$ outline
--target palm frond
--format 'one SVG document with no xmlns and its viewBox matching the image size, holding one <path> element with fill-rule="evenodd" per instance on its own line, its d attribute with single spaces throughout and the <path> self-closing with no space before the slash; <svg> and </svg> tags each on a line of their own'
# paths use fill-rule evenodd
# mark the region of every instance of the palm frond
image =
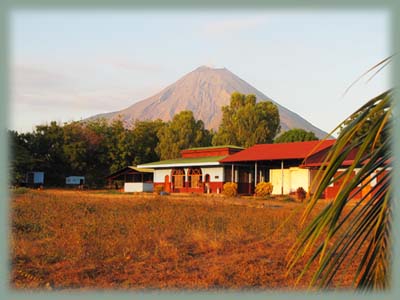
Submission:
<svg viewBox="0 0 400 300">
<path fill-rule="evenodd" d="M 311 280 L 310 286 L 316 285 L 322 288 L 332 287 L 335 279 L 339 272 L 348 269 L 354 258 L 359 257 L 359 264 L 354 275 L 353 284 L 359 288 L 366 288 L 382 289 L 388 286 L 389 278 L 391 213 L 390 209 L 391 189 L 391 164 L 392 159 L 391 138 L 391 120 L 392 112 L 391 107 L 392 89 L 370 100 L 336 128 L 343 128 L 335 143 L 328 152 L 314 182 L 316 189 L 306 208 L 301 222 L 308 220 L 312 211 L 328 186 L 332 183 L 342 181 L 341 186 L 337 195 L 302 232 L 290 253 L 289 270 L 294 267 L 300 258 L 311 251 L 311 255 L 298 279 L 300 279 L 314 263 L 319 265 Z M 351 164 L 345 167 L 349 155 L 352 155 Z M 349 208 L 349 201 L 355 206 Z M 375 186 L 371 187 L 372 182 L 376 182 Z M 370 187 L 369 191 L 365 192 L 367 187 Z M 353 200 L 357 195 L 359 200 Z M 337 175 L 342 168 L 342 173 Z"/>
</svg>

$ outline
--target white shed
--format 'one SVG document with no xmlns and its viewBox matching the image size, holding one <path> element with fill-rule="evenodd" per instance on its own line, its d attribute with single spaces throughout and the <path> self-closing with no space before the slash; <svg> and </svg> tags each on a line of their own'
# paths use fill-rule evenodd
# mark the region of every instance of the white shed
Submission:
<svg viewBox="0 0 400 300">
<path fill-rule="evenodd" d="M 66 184 L 69 185 L 81 185 L 85 184 L 85 177 L 83 176 L 70 176 L 66 177 Z"/>
</svg>

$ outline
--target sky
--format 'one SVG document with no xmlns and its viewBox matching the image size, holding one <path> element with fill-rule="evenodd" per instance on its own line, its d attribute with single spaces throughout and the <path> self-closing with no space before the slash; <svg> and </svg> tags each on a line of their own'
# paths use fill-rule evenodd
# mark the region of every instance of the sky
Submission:
<svg viewBox="0 0 400 300">
<path fill-rule="evenodd" d="M 274 10 L 266 8 L 255 10 L 134 10 L 13 10 L 10 20 L 10 122 L 8 127 L 19 132 L 28 132 L 34 130 L 35 126 L 56 121 L 60 123 L 83 119 L 96 114 L 120 110 L 153 95 L 201 65 L 205 65 L 218 68 L 225 67 L 275 101 L 298 114 L 319 128 L 328 132 L 369 99 L 391 87 L 390 65 L 370 80 L 368 76 L 362 78 L 343 96 L 347 88 L 364 72 L 391 54 L 391 13 L 384 10 Z"/>
</svg>

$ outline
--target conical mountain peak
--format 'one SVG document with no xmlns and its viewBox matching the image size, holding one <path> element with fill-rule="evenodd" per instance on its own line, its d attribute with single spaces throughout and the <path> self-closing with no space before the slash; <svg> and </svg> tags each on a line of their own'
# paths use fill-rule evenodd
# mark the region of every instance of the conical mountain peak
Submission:
<svg viewBox="0 0 400 300">
<path fill-rule="evenodd" d="M 327 134 L 311 124 L 295 113 L 280 105 L 233 73 L 225 68 L 216 68 L 205 65 L 202 65 L 182 77 L 156 94 L 141 101 L 137 102 L 123 110 L 95 116 L 89 119 L 101 117 L 112 120 L 120 117 L 128 126 L 137 120 L 160 119 L 166 121 L 171 120 L 174 115 L 184 110 L 192 110 L 195 118 L 203 120 L 206 128 L 210 128 L 217 129 L 221 121 L 222 117 L 221 106 L 229 105 L 231 94 L 236 91 L 245 94 L 253 94 L 257 97 L 257 101 L 269 100 L 274 102 L 278 107 L 280 113 L 281 123 L 281 127 L 283 131 L 293 128 L 302 128 L 308 131 L 313 131 L 318 137 L 322 137 Z"/>
</svg>

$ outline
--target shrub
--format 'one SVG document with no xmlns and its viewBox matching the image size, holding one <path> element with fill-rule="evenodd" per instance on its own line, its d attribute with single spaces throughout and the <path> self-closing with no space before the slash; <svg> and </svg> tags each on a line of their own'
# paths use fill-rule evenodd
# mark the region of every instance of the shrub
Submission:
<svg viewBox="0 0 400 300">
<path fill-rule="evenodd" d="M 296 191 L 296 195 L 298 200 L 303 201 L 306 197 L 306 192 L 302 187 L 298 187 Z"/>
<path fill-rule="evenodd" d="M 224 184 L 223 189 L 223 194 L 230 197 L 237 196 L 237 184 L 233 182 L 228 182 Z"/>
<path fill-rule="evenodd" d="M 256 196 L 265 197 L 271 195 L 273 189 L 273 185 L 269 182 L 261 182 L 256 185 L 255 192 Z"/>
</svg>

